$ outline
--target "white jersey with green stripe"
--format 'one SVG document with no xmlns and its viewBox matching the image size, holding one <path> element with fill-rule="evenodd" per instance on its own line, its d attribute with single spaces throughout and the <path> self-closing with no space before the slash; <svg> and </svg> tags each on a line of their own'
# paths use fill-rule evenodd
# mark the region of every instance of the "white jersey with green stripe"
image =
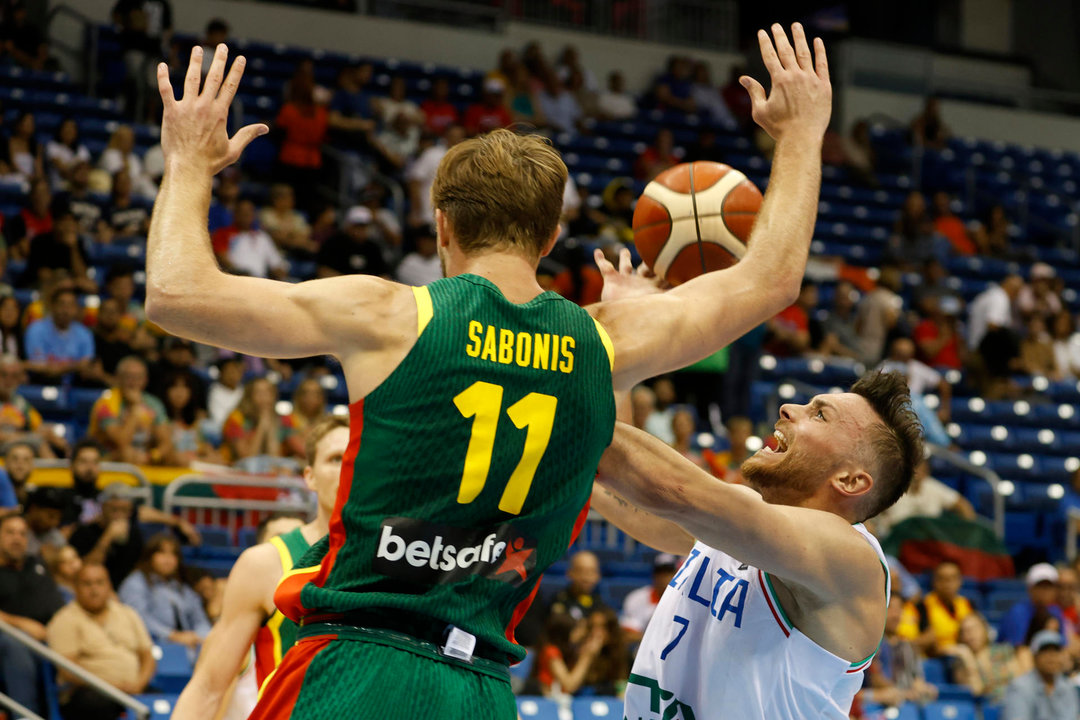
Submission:
<svg viewBox="0 0 1080 720">
<path fill-rule="evenodd" d="M 769 575 L 699 541 L 663 594 L 642 640 L 625 694 L 625 719 L 635 720 L 847 720 L 853 699 L 862 685 L 864 672 L 874 655 L 854 663 L 823 649 L 791 624 L 777 600 Z M 853 527 L 865 537 L 887 569 L 885 556 L 878 542 L 860 523 Z M 890 590 L 886 568 L 886 598 Z"/>
</svg>

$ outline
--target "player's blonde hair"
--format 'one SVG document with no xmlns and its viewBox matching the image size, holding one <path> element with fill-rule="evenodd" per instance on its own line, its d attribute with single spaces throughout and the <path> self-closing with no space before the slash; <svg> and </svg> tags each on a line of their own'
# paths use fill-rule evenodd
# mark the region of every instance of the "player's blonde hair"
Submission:
<svg viewBox="0 0 1080 720">
<path fill-rule="evenodd" d="M 533 135 L 519 135 L 503 128 L 454 145 L 441 160 L 431 191 L 432 207 L 443 211 L 462 250 L 467 254 L 489 249 L 518 249 L 537 261 L 555 231 L 561 214 L 563 195 L 567 179 L 567 169 L 559 154 L 544 137 Z"/>
<path fill-rule="evenodd" d="M 337 428 L 349 429 L 349 423 L 347 419 L 333 415 L 327 415 L 311 426 L 305 439 L 305 451 L 306 465 L 312 466 L 316 463 L 318 444 L 324 437 Z"/>
</svg>

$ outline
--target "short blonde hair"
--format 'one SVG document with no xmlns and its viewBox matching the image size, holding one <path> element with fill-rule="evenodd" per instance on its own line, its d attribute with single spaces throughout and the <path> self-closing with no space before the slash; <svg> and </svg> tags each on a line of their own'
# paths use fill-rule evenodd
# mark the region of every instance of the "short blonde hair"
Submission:
<svg viewBox="0 0 1080 720">
<path fill-rule="evenodd" d="M 440 163 L 431 191 L 432 207 L 443 211 L 462 250 L 467 254 L 487 249 L 519 249 L 532 259 L 538 259 L 556 230 L 561 214 L 563 196 L 567 179 L 567 169 L 559 154 L 545 137 L 534 135 L 519 135 L 503 128 L 457 144 L 448 151 Z"/>
<path fill-rule="evenodd" d="M 311 426 L 305 439 L 305 456 L 307 465 L 314 466 L 317 458 L 318 444 L 324 437 L 334 430 L 340 428 L 349 429 L 349 422 L 344 418 L 332 415 L 327 415 Z"/>
</svg>

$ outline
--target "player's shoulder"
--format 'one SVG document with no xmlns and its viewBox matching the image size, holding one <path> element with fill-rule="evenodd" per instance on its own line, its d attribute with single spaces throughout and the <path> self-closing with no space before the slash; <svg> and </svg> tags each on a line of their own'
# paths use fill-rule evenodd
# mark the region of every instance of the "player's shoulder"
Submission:
<svg viewBox="0 0 1080 720">
<path fill-rule="evenodd" d="M 248 548 L 241 553 L 229 575 L 229 582 L 251 583 L 262 586 L 276 587 L 284 570 L 281 552 L 275 543 L 267 541 Z"/>
</svg>

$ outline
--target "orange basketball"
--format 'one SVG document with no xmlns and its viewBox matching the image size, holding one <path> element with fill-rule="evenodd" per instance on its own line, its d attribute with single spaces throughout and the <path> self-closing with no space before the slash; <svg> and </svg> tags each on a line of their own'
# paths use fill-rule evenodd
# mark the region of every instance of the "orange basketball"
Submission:
<svg viewBox="0 0 1080 720">
<path fill-rule="evenodd" d="M 634 242 L 644 262 L 673 285 L 678 285 L 704 273 L 729 267 L 743 257 L 752 228 L 763 199 L 761 192 L 744 174 L 724 164 L 704 161 L 678 164 L 663 172 L 647 185 L 636 206 L 633 219 Z"/>
</svg>

